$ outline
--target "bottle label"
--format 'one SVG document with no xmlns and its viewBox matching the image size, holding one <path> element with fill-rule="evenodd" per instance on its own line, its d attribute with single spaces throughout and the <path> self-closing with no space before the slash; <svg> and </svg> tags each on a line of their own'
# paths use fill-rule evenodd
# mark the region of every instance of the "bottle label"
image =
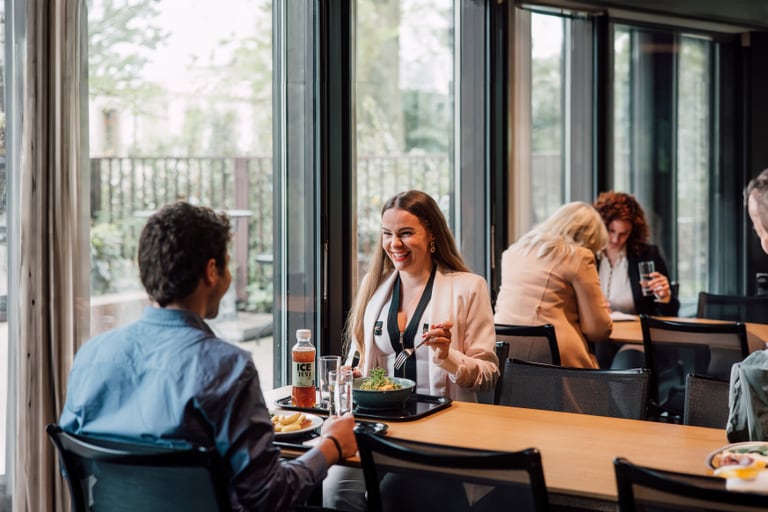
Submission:
<svg viewBox="0 0 768 512">
<path fill-rule="evenodd" d="M 313 361 L 307 362 L 303 362 L 293 361 L 293 375 L 292 381 L 294 386 L 304 387 L 315 386 L 315 364 Z"/>
</svg>

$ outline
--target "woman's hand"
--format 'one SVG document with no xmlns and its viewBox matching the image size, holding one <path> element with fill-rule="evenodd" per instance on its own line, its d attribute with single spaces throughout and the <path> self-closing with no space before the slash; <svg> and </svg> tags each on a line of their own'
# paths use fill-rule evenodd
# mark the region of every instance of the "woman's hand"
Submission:
<svg viewBox="0 0 768 512">
<path fill-rule="evenodd" d="M 648 283 L 657 301 L 667 303 L 671 301 L 672 297 L 670 284 L 666 276 L 658 272 L 654 272 L 649 275 L 653 278 Z"/>
<path fill-rule="evenodd" d="M 429 325 L 431 329 L 422 334 L 422 339 L 426 340 L 426 344 L 436 351 L 438 359 L 443 360 L 447 358 L 449 353 L 451 340 L 451 329 L 453 326 L 453 322 L 448 320 L 441 323 Z"/>
<path fill-rule="evenodd" d="M 362 377 L 362 371 L 357 367 L 352 368 L 352 367 L 348 365 L 344 365 L 340 368 L 343 370 L 347 369 L 351 369 L 353 374 L 353 377 L 356 378 Z"/>
</svg>

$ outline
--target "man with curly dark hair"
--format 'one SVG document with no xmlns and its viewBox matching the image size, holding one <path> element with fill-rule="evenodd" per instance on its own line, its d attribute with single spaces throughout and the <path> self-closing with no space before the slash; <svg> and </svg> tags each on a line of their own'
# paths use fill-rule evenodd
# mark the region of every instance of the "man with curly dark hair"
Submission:
<svg viewBox="0 0 768 512">
<path fill-rule="evenodd" d="M 274 445 L 274 431 L 251 354 L 216 337 L 204 320 L 216 317 L 220 302 L 232 281 L 227 261 L 231 227 L 227 216 L 206 208 L 179 202 L 162 208 L 148 219 L 139 239 L 138 257 L 141 279 L 152 302 L 137 322 L 97 336 L 78 350 L 70 375 L 66 402 L 59 423 L 63 430 L 76 434 L 112 436 L 166 445 L 182 442 L 215 447 L 229 468 L 233 510 L 286 510 L 302 503 L 325 476 L 330 465 L 356 453 L 352 414 L 326 420 L 318 445 L 290 463 L 280 459 L 280 450 Z"/>
</svg>

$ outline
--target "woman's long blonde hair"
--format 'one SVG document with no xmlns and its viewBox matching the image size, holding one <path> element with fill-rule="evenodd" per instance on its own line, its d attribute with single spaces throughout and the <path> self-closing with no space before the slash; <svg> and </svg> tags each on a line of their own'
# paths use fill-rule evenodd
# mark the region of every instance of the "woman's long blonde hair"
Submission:
<svg viewBox="0 0 768 512">
<path fill-rule="evenodd" d="M 431 255 L 434 264 L 447 270 L 469 272 L 456 246 L 455 240 L 444 216 L 436 202 L 430 195 L 418 190 L 410 190 L 391 197 L 382 208 L 381 214 L 392 208 L 404 210 L 417 217 L 434 238 L 435 251 Z M 344 335 L 346 352 L 353 342 L 362 359 L 364 355 L 364 329 L 363 320 L 368 303 L 382 282 L 386 280 L 394 270 L 394 266 L 382 246 L 380 233 L 378 249 L 374 253 L 356 296 L 355 302 L 347 318 Z"/>
<path fill-rule="evenodd" d="M 563 259 L 573 254 L 577 246 L 585 247 L 593 252 L 597 252 L 601 250 L 607 245 L 608 239 L 607 231 L 600 215 L 590 204 L 583 202 L 571 202 L 562 206 L 547 219 L 533 228 L 514 244 L 526 254 L 533 252 L 540 258 Z"/>
</svg>

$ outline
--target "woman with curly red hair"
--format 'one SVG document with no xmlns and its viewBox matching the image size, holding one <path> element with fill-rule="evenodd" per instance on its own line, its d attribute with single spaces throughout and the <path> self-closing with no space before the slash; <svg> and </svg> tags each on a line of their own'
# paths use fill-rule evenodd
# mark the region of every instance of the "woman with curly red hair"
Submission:
<svg viewBox="0 0 768 512">
<path fill-rule="evenodd" d="M 610 191 L 601 193 L 593 205 L 600 214 L 606 226 L 609 237 L 609 243 L 599 256 L 599 273 L 602 290 L 612 310 L 632 314 L 643 314 L 663 316 L 677 316 L 680 304 L 670 285 L 668 269 L 658 247 L 648 243 L 649 230 L 643 209 L 631 194 Z M 645 297 L 642 293 L 638 262 L 652 260 L 657 271 L 651 274 L 650 287 L 654 292 L 653 296 Z"/>
</svg>

